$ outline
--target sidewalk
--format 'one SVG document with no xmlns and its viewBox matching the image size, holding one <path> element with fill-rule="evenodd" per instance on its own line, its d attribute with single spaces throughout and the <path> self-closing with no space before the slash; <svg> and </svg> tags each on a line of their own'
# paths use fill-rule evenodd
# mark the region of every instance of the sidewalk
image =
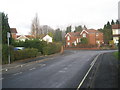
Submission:
<svg viewBox="0 0 120 90">
<path fill-rule="evenodd" d="M 114 57 L 113 53 L 106 53 L 104 54 L 103 54 L 100 65 L 97 71 L 94 79 L 93 86 L 92 88 L 118 88 L 118 60 Z"/>
<path fill-rule="evenodd" d="M 54 54 L 45 56 L 37 56 L 39 57 L 25 59 L 16 61 L 10 64 L 8 64 L 2 65 L 2 69 L 0 71 L 6 70 L 5 71 L 9 69 L 11 69 L 15 67 L 17 67 L 30 63 L 38 61 L 40 61 L 53 57 L 61 54 L 62 53 L 58 53 Z"/>
</svg>

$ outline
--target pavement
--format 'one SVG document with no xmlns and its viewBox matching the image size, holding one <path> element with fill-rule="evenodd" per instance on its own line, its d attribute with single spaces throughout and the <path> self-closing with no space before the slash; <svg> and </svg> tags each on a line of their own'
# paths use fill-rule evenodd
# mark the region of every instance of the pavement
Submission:
<svg viewBox="0 0 120 90">
<path fill-rule="evenodd" d="M 113 55 L 113 53 L 106 53 L 102 55 L 101 62 L 98 69 L 95 74 L 93 83 L 92 88 L 118 88 L 118 61 Z"/>
<path fill-rule="evenodd" d="M 109 51 L 98 51 L 80 50 L 67 50 L 63 53 L 65 54 L 58 54 L 54 56 L 47 57 L 43 59 L 37 58 L 39 59 L 33 60 L 33 58 L 31 62 L 17 64 L 19 63 L 13 65 L 14 68 L 6 67 L 4 65 L 4 68 L 9 68 L 7 71 L 5 70 L 4 69 L 2 74 L 3 76 L 0 80 L 2 80 L 3 84 L 2 85 L 3 88 L 75 88 L 77 89 L 80 84 L 83 80 L 90 68 L 92 67 L 92 68 L 88 74 L 88 75 L 83 84 L 81 87 L 85 88 L 89 88 L 88 87 L 88 83 L 92 83 L 89 85 L 91 88 L 102 88 L 106 87 L 111 88 L 117 88 L 117 82 L 115 76 L 116 78 L 117 68 L 117 63 L 111 53 L 110 55 L 109 52 L 114 52 L 113 50 Z M 111 83 L 107 83 L 104 85 L 101 85 L 106 81 L 106 77 L 110 79 L 109 82 L 111 81 L 115 81 Z M 109 73 L 111 74 L 111 73 L 111 72 L 116 74 L 112 75 L 107 74 Z M 114 86 L 111 86 L 112 83 L 113 84 L 114 82 Z M 116 66 L 115 68 L 111 68 L 112 65 L 112 67 Z M 111 84 L 109 85 L 107 86 L 105 86 L 108 84 Z M 96 68 L 95 70 L 93 69 Z M 105 70 L 108 69 L 110 70 Z M 92 78 L 91 76 L 92 74 Z"/>
</svg>

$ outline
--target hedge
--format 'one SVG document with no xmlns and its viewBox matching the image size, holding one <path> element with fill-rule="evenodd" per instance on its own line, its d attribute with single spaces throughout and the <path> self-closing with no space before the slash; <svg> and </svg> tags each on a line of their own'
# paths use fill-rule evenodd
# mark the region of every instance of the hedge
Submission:
<svg viewBox="0 0 120 90">
<path fill-rule="evenodd" d="M 59 43 L 50 43 L 45 47 L 43 49 L 43 54 L 46 55 L 54 54 L 55 53 L 60 52 L 61 48 L 61 44 Z"/>
<path fill-rule="evenodd" d="M 29 58 L 36 57 L 38 53 L 38 49 L 32 48 L 28 48 L 23 50 L 14 51 L 14 56 L 15 60 L 17 60 Z"/>
<path fill-rule="evenodd" d="M 3 44 L 2 47 L 2 64 L 7 64 L 8 62 L 8 55 L 10 51 L 10 59 L 12 63 L 14 60 L 14 53 L 13 49 L 14 47 L 13 46 L 9 46 L 9 48 L 7 44 Z"/>
</svg>

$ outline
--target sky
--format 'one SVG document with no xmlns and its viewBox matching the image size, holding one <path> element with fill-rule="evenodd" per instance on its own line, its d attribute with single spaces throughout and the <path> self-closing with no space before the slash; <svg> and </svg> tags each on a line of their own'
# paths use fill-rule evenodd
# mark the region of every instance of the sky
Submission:
<svg viewBox="0 0 120 90">
<path fill-rule="evenodd" d="M 114 20 L 118 19 L 118 3 L 120 0 L 2 0 L 1 3 L 0 8 L 0 12 L 5 12 L 3 13 L 8 14 L 10 28 L 16 28 L 18 32 L 18 34 L 22 34 L 24 35 L 29 34 L 31 27 L 31 25 L 32 21 L 36 14 L 37 12 L 39 19 L 40 25 L 47 25 L 54 29 L 59 28 L 63 29 L 64 31 L 66 27 L 70 25 L 72 25 L 72 26 L 74 30 L 74 26 L 82 25 L 86 25 L 86 27 L 90 29 L 91 28 L 96 29 L 103 28 L 104 24 L 106 24 L 108 20 L 109 21 L 111 22 L 112 18 Z"/>
</svg>

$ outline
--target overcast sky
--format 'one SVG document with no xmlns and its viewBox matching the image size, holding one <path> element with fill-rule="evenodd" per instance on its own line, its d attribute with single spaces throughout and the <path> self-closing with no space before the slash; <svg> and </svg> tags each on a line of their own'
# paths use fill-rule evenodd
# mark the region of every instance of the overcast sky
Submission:
<svg viewBox="0 0 120 90">
<path fill-rule="evenodd" d="M 32 21 L 32 20 L 35 16 L 36 13 L 38 13 L 39 21 L 40 21 L 40 25 L 48 25 L 54 29 L 58 28 L 59 27 L 63 29 L 65 29 L 66 26 L 71 25 L 74 27 L 76 25 L 86 25 L 88 29 L 89 28 L 93 28 L 96 29 L 103 28 L 103 25 L 107 23 L 107 21 L 111 21 L 112 19 L 116 20 L 118 17 L 118 3 L 120 0 L 2 0 L 0 3 L 1 3 L 0 7 L 0 11 L 4 12 L 4 13 L 8 14 L 9 22 L 11 28 L 17 28 L 18 34 L 29 34 Z"/>
</svg>

